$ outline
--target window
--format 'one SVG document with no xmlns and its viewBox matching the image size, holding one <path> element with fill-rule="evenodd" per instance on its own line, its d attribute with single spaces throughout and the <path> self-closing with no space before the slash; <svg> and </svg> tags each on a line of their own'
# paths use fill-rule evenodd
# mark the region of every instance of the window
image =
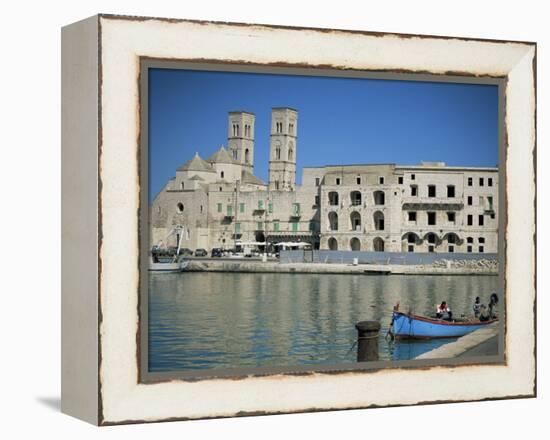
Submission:
<svg viewBox="0 0 550 440">
<path fill-rule="evenodd" d="M 484 186 L 484 179 L 485 178 L 481 177 L 479 179 L 479 186 Z"/>
<path fill-rule="evenodd" d="M 411 188 L 411 196 L 415 197 L 416 196 L 418 195 L 418 187 L 416 185 L 412 185 Z"/>
<path fill-rule="evenodd" d="M 264 208 L 263 202 L 264 201 L 260 200 L 258 202 L 258 210 L 263 210 Z"/>
<path fill-rule="evenodd" d="M 484 244 L 485 242 L 485 238 L 483 237 L 479 237 L 478 240 L 479 243 Z"/>
<path fill-rule="evenodd" d="M 271 203 L 268 203 L 268 211 L 269 213 L 273 213 L 273 203 L 269 202 Z"/>
<path fill-rule="evenodd" d="M 181 189 L 184 190 L 185 188 L 185 183 L 183 182 L 181 182 Z"/>
<path fill-rule="evenodd" d="M 295 215 L 299 215 L 300 213 L 300 203 L 293 203 L 293 214 Z"/>
<path fill-rule="evenodd" d="M 241 229 L 241 225 L 240 223 L 236 223 L 235 226 L 235 234 L 240 234 Z"/>
<path fill-rule="evenodd" d="M 222 192 L 222 187 L 219 187 L 219 191 Z"/>
<path fill-rule="evenodd" d="M 309 231 L 313 232 L 316 231 L 316 222 L 312 221 L 310 221 L 309 224 Z"/>
<path fill-rule="evenodd" d="M 453 244 L 457 243 L 456 242 L 456 235 L 455 235 L 451 233 L 452 234 L 449 234 L 447 238 L 448 242 L 448 243 Z"/>
<path fill-rule="evenodd" d="M 450 245 L 448 248 L 448 252 L 450 253 L 454 253 L 454 246 Z"/>
<path fill-rule="evenodd" d="M 455 186 L 453 185 L 448 185 L 447 188 L 447 197 L 452 198 L 456 197 L 455 196 Z"/>
<path fill-rule="evenodd" d="M 408 245 L 408 252 L 414 252 L 414 245 Z"/>
<path fill-rule="evenodd" d="M 407 242 L 410 244 L 414 244 L 416 240 L 415 237 L 415 235 L 411 233 L 409 233 L 407 237 Z"/>
<path fill-rule="evenodd" d="M 314 201 L 314 205 L 317 206 L 319 205 L 320 201 L 320 197 L 317 195 L 316 194 Z"/>
<path fill-rule="evenodd" d="M 428 242 L 428 243 L 433 244 L 435 244 L 436 240 L 436 238 L 435 234 L 431 233 L 430 233 L 427 238 Z"/>
<path fill-rule="evenodd" d="M 473 186 L 473 179 L 472 177 L 468 177 L 468 186 Z"/>
<path fill-rule="evenodd" d="M 373 195 L 374 197 L 374 201 L 376 205 L 385 205 L 385 193 L 382 191 L 375 191 Z"/>
<path fill-rule="evenodd" d="M 384 230 L 385 228 L 384 220 L 384 216 L 382 212 L 378 211 L 376 212 L 375 212 L 373 217 L 374 221 L 374 225 L 376 230 Z"/>
<path fill-rule="evenodd" d="M 493 210 L 493 198 L 492 196 L 488 196 L 487 199 L 488 204 L 488 208 L 489 210 Z"/>
<path fill-rule="evenodd" d="M 200 205 L 200 212 L 203 213 L 203 205 Z"/>
<path fill-rule="evenodd" d="M 220 176 L 223 180 L 224 177 L 224 171 L 221 171 Z"/>
<path fill-rule="evenodd" d="M 292 222 L 291 224 L 292 228 L 292 232 L 297 232 L 298 230 L 298 223 L 296 222 Z"/>
<path fill-rule="evenodd" d="M 379 184 L 383 185 L 384 183 L 384 177 L 379 177 Z"/>
<path fill-rule="evenodd" d="M 341 182 L 340 178 L 336 178 L 336 185 L 340 185 L 340 180 Z"/>
<path fill-rule="evenodd" d="M 473 224 L 473 215 L 469 214 L 467 217 L 467 224 L 468 226 L 472 226 Z"/>
<path fill-rule="evenodd" d="M 218 213 L 221 213 L 222 211 L 222 203 L 218 203 L 217 205 L 217 209 Z"/>
<path fill-rule="evenodd" d="M 481 253 L 484 253 L 484 246 L 479 246 L 478 250 L 480 254 Z"/>
<path fill-rule="evenodd" d="M 320 179 L 321 178 L 317 177 L 315 179 L 315 185 L 318 186 L 320 185 Z"/>
<path fill-rule="evenodd" d="M 467 237 L 467 243 L 473 243 L 473 238 L 471 237 Z"/>
<path fill-rule="evenodd" d="M 493 180 L 492 178 L 488 178 L 488 186 L 491 187 L 493 186 Z"/>
<path fill-rule="evenodd" d="M 417 220 L 417 212 L 413 211 L 409 211 L 411 212 L 408 212 L 408 221 L 411 222 L 416 222 Z"/>
<path fill-rule="evenodd" d="M 479 226 L 483 226 L 484 224 L 484 215 L 479 215 L 478 218 L 478 222 Z"/>
<path fill-rule="evenodd" d="M 279 232 L 280 228 L 279 222 L 276 222 L 272 225 L 274 226 L 274 230 L 275 232 Z"/>
<path fill-rule="evenodd" d="M 415 180 L 415 174 L 411 174 L 411 180 Z"/>
<path fill-rule="evenodd" d="M 428 225 L 436 225 L 436 213 L 434 212 L 429 212 L 427 213 L 428 219 Z"/>
<path fill-rule="evenodd" d="M 403 176 L 399 176 L 398 179 L 398 184 L 403 184 Z"/>
<path fill-rule="evenodd" d="M 449 223 L 453 223 L 454 224 L 456 220 L 456 213 L 454 212 L 447 212 L 447 219 Z"/>
<path fill-rule="evenodd" d="M 429 245 L 428 248 L 428 252 L 433 253 L 434 251 L 434 247 L 433 245 Z"/>
<path fill-rule="evenodd" d="M 358 176 L 357 175 L 356 180 L 357 185 L 361 185 L 361 178 L 362 177 Z"/>
<path fill-rule="evenodd" d="M 472 196 L 468 196 L 467 199 L 467 205 L 472 206 L 473 202 L 473 198 Z"/>
<path fill-rule="evenodd" d="M 259 231 L 263 230 L 263 223 L 261 222 L 257 222 L 257 230 Z"/>
<path fill-rule="evenodd" d="M 179 211 L 180 213 L 184 211 L 184 206 L 181 202 L 177 204 L 178 213 Z"/>
<path fill-rule="evenodd" d="M 245 205 L 244 203 L 240 203 L 239 207 L 240 209 L 239 208 L 240 213 L 244 213 L 245 211 Z"/>
<path fill-rule="evenodd" d="M 275 158 L 278 160 L 282 159 L 281 158 L 281 149 L 280 147 L 276 147 L 275 152 Z"/>
<path fill-rule="evenodd" d="M 339 197 L 337 192 L 336 192 L 333 191 L 328 193 L 329 203 L 329 205 L 333 206 L 337 206 L 339 203 Z"/>
<path fill-rule="evenodd" d="M 227 214 L 228 216 L 232 216 L 233 212 L 233 206 L 231 205 L 227 205 Z"/>
<path fill-rule="evenodd" d="M 436 197 L 436 186 L 434 185 L 428 185 L 428 197 Z"/>
<path fill-rule="evenodd" d="M 470 246 L 467 246 L 467 252 L 470 253 L 472 252 L 472 246 L 468 245 Z"/>
<path fill-rule="evenodd" d="M 495 214 L 493 213 L 491 213 L 490 216 L 491 219 L 495 219 Z"/>
<path fill-rule="evenodd" d="M 352 206 L 360 206 L 362 202 L 362 197 L 361 192 L 357 191 L 353 191 L 350 193 L 350 197 Z"/>
</svg>

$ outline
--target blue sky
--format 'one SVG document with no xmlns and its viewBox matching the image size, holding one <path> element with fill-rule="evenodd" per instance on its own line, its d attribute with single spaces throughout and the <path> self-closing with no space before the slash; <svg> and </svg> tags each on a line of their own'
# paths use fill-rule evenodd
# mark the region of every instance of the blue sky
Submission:
<svg viewBox="0 0 550 440">
<path fill-rule="evenodd" d="M 498 164 L 498 86 L 387 80 L 336 78 L 248 73 L 235 73 L 164 69 L 149 69 L 149 159 L 150 197 L 154 196 L 175 173 L 175 169 L 197 152 L 205 159 L 222 145 L 227 146 L 227 112 L 233 110 L 245 110 L 255 113 L 255 174 L 267 182 L 271 108 L 288 106 L 299 110 L 297 152 L 298 180 L 303 166 L 320 166 L 330 164 L 375 163 L 418 164 L 421 160 L 442 161 L 455 166 L 494 166 Z"/>
</svg>

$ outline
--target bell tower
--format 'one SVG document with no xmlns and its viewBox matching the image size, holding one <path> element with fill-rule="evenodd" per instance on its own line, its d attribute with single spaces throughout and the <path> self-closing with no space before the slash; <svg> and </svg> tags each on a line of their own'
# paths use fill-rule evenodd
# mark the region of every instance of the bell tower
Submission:
<svg viewBox="0 0 550 440">
<path fill-rule="evenodd" d="M 255 114 L 244 111 L 232 111 L 228 113 L 228 151 L 233 160 L 242 165 L 247 170 L 253 174 L 254 154 L 254 134 Z"/>
<path fill-rule="evenodd" d="M 273 191 L 294 191 L 296 184 L 296 158 L 297 136 L 297 126 L 298 114 L 297 110 L 286 107 L 277 107 L 272 109 L 271 133 L 270 138 L 269 182 L 269 189 Z"/>
</svg>

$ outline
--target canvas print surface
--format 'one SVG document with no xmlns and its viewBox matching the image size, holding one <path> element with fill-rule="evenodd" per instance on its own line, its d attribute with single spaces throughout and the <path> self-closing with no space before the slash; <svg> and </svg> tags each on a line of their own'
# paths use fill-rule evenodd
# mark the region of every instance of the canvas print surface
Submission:
<svg viewBox="0 0 550 440">
<path fill-rule="evenodd" d="M 147 356 L 145 368 L 151 373 L 239 371 L 273 367 L 308 367 L 313 370 L 322 365 L 353 365 L 382 360 L 388 368 L 414 359 L 488 357 L 501 354 L 502 289 L 500 273 L 499 156 L 499 86 L 491 84 L 212 71 L 156 67 L 147 70 L 147 106 L 148 188 L 148 215 Z"/>
</svg>

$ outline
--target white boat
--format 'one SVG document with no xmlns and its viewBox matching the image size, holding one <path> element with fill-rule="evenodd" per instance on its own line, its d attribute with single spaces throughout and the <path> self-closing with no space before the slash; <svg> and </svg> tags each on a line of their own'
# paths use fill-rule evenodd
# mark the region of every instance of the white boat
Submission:
<svg viewBox="0 0 550 440">
<path fill-rule="evenodd" d="M 189 261 L 185 260 L 179 260 L 172 262 L 154 262 L 152 256 L 150 256 L 149 271 L 156 272 L 167 272 L 172 273 L 181 272 L 185 271 L 188 265 L 189 265 Z"/>
<path fill-rule="evenodd" d="M 178 239 L 177 248 L 174 256 L 167 259 L 160 258 L 151 251 L 149 257 L 149 271 L 156 272 L 172 273 L 183 272 L 189 264 L 189 260 L 184 260 L 180 254 L 181 238 L 182 226 L 178 226 L 170 232 L 169 236 L 177 232 Z"/>
</svg>

